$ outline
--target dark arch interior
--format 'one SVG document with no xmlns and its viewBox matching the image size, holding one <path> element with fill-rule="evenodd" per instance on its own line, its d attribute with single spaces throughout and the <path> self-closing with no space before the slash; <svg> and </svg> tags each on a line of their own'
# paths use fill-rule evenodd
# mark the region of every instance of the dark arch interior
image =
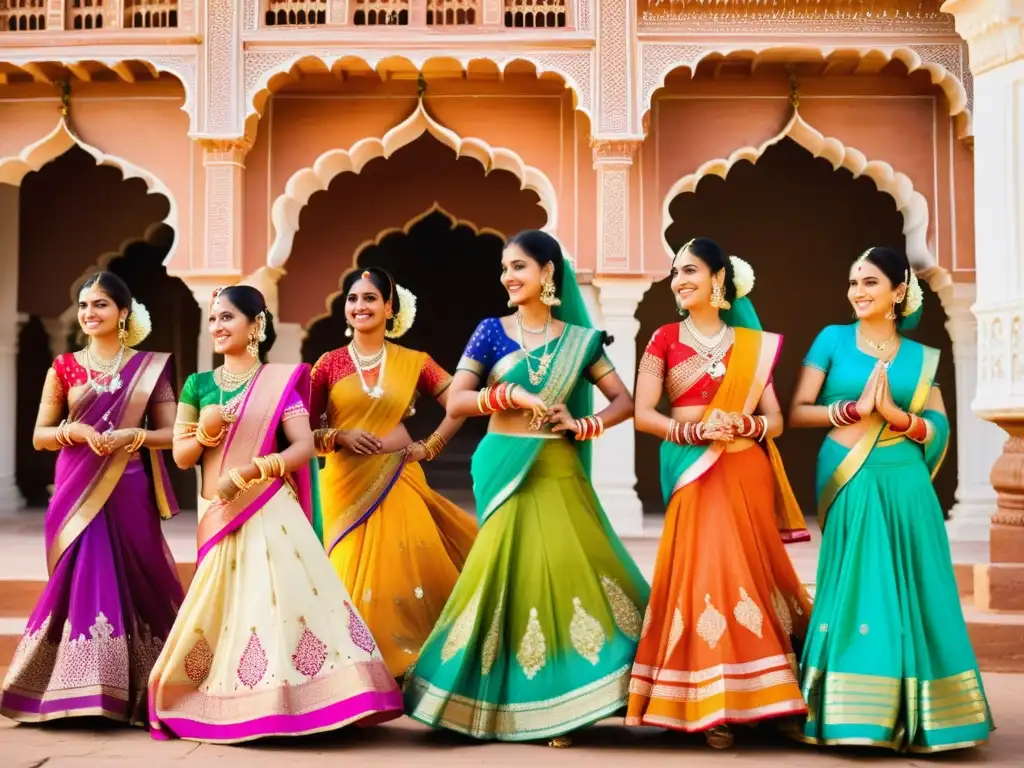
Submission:
<svg viewBox="0 0 1024 768">
<path fill-rule="evenodd" d="M 417 317 L 413 328 L 396 342 L 409 348 L 426 351 L 446 370 L 453 373 L 470 335 L 482 318 L 507 313 L 507 295 L 499 280 L 503 240 L 495 234 L 481 234 L 465 224 L 457 224 L 445 213 L 434 210 L 412 225 L 407 231 L 388 234 L 377 244 L 371 244 L 358 254 L 358 266 L 382 266 L 393 275 L 397 283 L 411 291 L 417 298 Z M 469 419 L 439 459 L 425 466 L 428 479 L 437 490 L 464 491 L 470 487 L 469 457 L 486 430 L 486 419 Z M 331 315 L 312 323 L 302 349 L 303 359 L 311 363 L 345 339 L 344 296 L 339 294 L 331 303 Z M 406 422 L 414 439 L 426 437 L 443 419 L 443 411 L 437 403 L 421 397 L 415 415 Z"/>
<path fill-rule="evenodd" d="M 775 369 L 774 383 L 784 410 L 788 409 L 803 357 L 817 333 L 826 325 L 852 322 L 852 312 L 844 296 L 849 264 L 867 247 L 878 244 L 904 249 L 903 219 L 890 196 L 882 192 L 866 177 L 855 179 L 847 169 L 834 170 L 825 159 L 816 158 L 793 141 L 786 139 L 768 149 L 756 163 L 742 162 L 730 170 L 727 180 L 712 176 L 701 179 L 695 193 L 678 195 L 670 204 L 672 222 L 665 239 L 676 250 L 694 235 L 716 239 L 729 252 L 750 261 L 758 278 L 751 296 L 765 329 L 784 334 L 783 350 Z M 778 442 L 793 488 L 806 515 L 814 514 L 814 462 L 826 430 L 787 430 Z M 924 284 L 925 310 L 921 325 L 907 336 L 943 351 L 938 377 L 951 423 L 955 425 L 956 398 L 951 341 L 943 325 L 947 320 L 937 297 Z M 638 360 L 648 339 L 659 326 L 678 320 L 667 279 L 669 261 L 664 259 L 666 278 L 653 285 L 635 315 L 642 325 L 637 340 Z M 640 434 L 637 444 L 638 491 L 648 513 L 663 511 L 658 482 L 657 438 Z M 955 429 L 947 457 L 934 485 L 946 512 L 953 506 L 957 478 Z"/>
</svg>

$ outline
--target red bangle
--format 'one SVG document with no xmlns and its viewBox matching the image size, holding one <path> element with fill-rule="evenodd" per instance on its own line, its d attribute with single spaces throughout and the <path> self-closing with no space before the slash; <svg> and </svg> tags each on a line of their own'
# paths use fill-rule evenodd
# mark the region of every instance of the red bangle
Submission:
<svg viewBox="0 0 1024 768">
<path fill-rule="evenodd" d="M 857 410 L 857 404 L 853 401 L 847 401 L 843 403 L 843 415 L 850 423 L 856 423 L 861 420 L 861 416 Z"/>
<path fill-rule="evenodd" d="M 904 414 L 908 420 L 905 426 L 899 427 L 890 423 L 890 427 L 891 431 L 901 433 L 906 433 L 912 427 L 914 423 L 914 419 L 913 415 L 909 413 Z"/>
</svg>

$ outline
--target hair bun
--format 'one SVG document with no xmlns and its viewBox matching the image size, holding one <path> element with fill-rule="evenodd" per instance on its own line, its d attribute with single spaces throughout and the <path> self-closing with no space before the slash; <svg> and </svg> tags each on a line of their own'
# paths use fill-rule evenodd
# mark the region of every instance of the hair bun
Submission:
<svg viewBox="0 0 1024 768">
<path fill-rule="evenodd" d="M 733 284 L 736 290 L 736 298 L 741 298 L 748 295 L 753 289 L 755 281 L 755 274 L 750 264 L 744 260 L 736 256 L 730 256 L 729 259 L 733 269 Z"/>
<path fill-rule="evenodd" d="M 127 347 L 134 347 L 143 342 L 151 334 L 152 326 L 150 314 L 145 306 L 133 298 L 131 302 L 131 307 L 126 326 L 126 336 L 123 343 Z"/>
</svg>

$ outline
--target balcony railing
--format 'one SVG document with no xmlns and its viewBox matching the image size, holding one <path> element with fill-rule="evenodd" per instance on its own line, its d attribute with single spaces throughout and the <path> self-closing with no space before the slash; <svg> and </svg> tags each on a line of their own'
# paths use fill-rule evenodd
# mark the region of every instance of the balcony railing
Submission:
<svg viewBox="0 0 1024 768">
<path fill-rule="evenodd" d="M 563 28 L 567 26 L 567 11 L 566 0 L 504 0 L 505 13 L 504 18 L 504 26 L 515 28 Z"/>
<path fill-rule="evenodd" d="M 84 30 L 138 29 L 171 29 L 180 27 L 181 6 L 187 7 L 190 19 L 197 0 L 64 0 L 56 3 L 51 0 L 0 0 L 0 31 L 17 32 L 43 31 L 49 29 Z"/>
<path fill-rule="evenodd" d="M 266 26 L 297 26 L 326 25 L 328 7 L 327 0 L 264 0 L 264 22 Z"/>
<path fill-rule="evenodd" d="M 355 0 L 352 4 L 352 24 L 356 26 L 408 26 L 410 18 L 410 0 Z"/>
<path fill-rule="evenodd" d="M 426 0 L 426 25 L 431 26 L 470 26 L 476 24 L 479 14 L 476 0 Z"/>
</svg>

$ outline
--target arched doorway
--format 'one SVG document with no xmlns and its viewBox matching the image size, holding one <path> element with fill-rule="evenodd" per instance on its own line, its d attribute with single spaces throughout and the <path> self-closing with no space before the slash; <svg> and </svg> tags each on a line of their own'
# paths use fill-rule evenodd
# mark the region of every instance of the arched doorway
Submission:
<svg viewBox="0 0 1024 768">
<path fill-rule="evenodd" d="M 501 249 L 504 237 L 521 229 L 543 227 L 546 218 L 535 193 L 523 190 L 521 181 L 510 172 L 486 171 L 477 160 L 457 157 L 453 151 L 427 134 L 389 156 L 370 161 L 359 174 L 345 173 L 335 177 L 326 191 L 315 194 L 305 207 L 279 294 L 282 317 L 306 317 L 307 336 L 302 348 L 302 359 L 312 363 L 325 351 L 345 344 L 342 302 L 324 290 L 328 273 L 332 295 L 344 274 L 355 265 L 381 265 L 419 298 L 417 324 L 399 343 L 428 352 L 441 366 L 453 372 L 468 338 L 481 318 L 507 313 L 507 298 L 499 282 Z M 480 419 L 470 419 L 440 459 L 427 467 L 428 478 L 440 490 L 461 494 L 469 490 L 468 458 L 487 425 Z M 439 406 L 421 401 L 409 426 L 415 437 L 427 436 L 443 416 Z M 328 301 L 327 316 L 310 317 L 309 305 L 314 295 Z"/>
<path fill-rule="evenodd" d="M 75 306 L 78 289 L 87 274 L 104 267 L 125 278 L 136 297 L 150 309 L 155 331 L 141 348 L 174 353 L 178 386 L 195 369 L 199 313 L 189 290 L 178 280 L 168 276 L 162 264 L 174 241 L 173 229 L 161 223 L 167 218 L 170 202 L 161 194 L 151 194 L 144 179 L 125 179 L 119 168 L 101 164 L 77 144 L 22 179 L 17 199 L 18 233 L 18 310 L 27 321 L 23 325 L 19 347 L 17 397 L 19 417 L 16 444 L 18 486 L 30 506 L 46 505 L 56 455 L 32 450 L 31 434 L 43 381 L 53 356 L 79 347 Z M 171 471 L 172 482 L 184 507 L 194 506 L 195 493 L 194 474 Z"/>
<path fill-rule="evenodd" d="M 731 169 L 726 180 L 715 176 L 702 179 L 694 194 L 682 194 L 669 203 L 672 222 L 665 237 L 675 250 L 693 235 L 715 238 L 727 251 L 750 261 L 758 277 L 752 298 L 765 328 L 786 336 L 773 381 L 785 411 L 788 407 L 804 355 L 816 335 L 825 325 L 851 322 L 851 312 L 844 295 L 849 264 L 867 247 L 880 244 L 904 249 L 903 219 L 889 195 L 879 192 L 871 178 L 855 178 L 846 169 L 835 170 L 825 159 L 817 159 L 791 139 L 784 139 L 766 150 L 756 163 L 742 162 Z M 814 513 L 814 464 L 825 430 L 788 430 L 778 441 L 791 482 L 805 514 Z M 920 327 L 908 335 L 925 344 L 940 348 L 943 354 L 938 377 L 951 423 L 955 423 L 956 401 L 951 342 L 944 328 L 946 318 L 938 299 L 924 284 L 926 308 Z M 666 278 L 654 285 L 638 309 L 638 354 L 658 326 L 677 319 Z M 661 506 L 657 474 L 657 441 L 640 435 L 637 444 L 638 489 L 647 510 Z M 952 507 L 957 480 L 955 434 L 944 467 L 936 479 L 936 489 L 945 511 Z"/>
</svg>

